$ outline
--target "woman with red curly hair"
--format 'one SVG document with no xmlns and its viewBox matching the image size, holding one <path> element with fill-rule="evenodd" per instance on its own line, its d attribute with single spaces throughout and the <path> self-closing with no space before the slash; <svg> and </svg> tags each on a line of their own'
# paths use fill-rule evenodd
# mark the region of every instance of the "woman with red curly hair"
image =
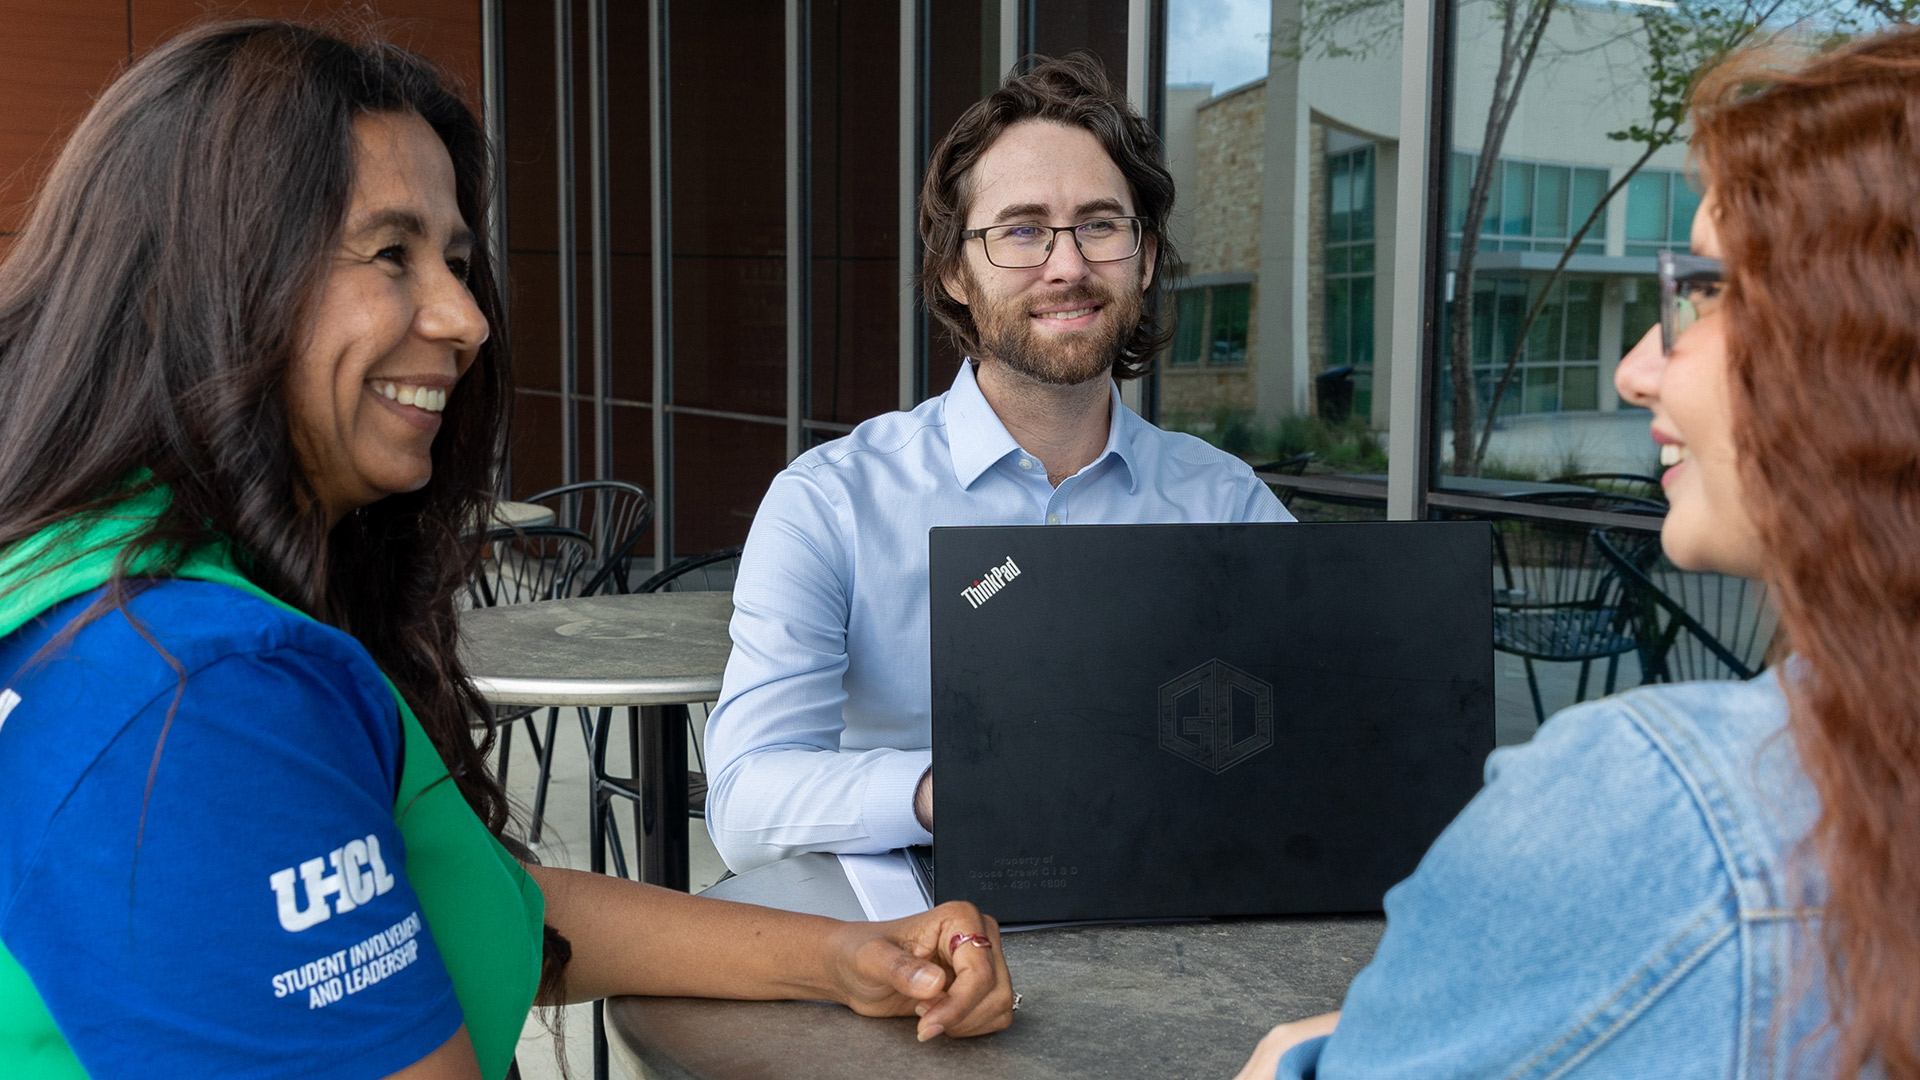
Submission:
<svg viewBox="0 0 1920 1080">
<path fill-rule="evenodd" d="M 1562 712 L 1530 744 L 1490 758 L 1487 786 L 1386 902 L 1390 925 L 1374 961 L 1351 986 L 1343 1012 L 1275 1028 L 1241 1075 L 1292 1077 L 1920 1077 L 1920 618 L 1920 29 L 1881 34 L 1794 66 L 1751 52 L 1706 75 L 1694 93 L 1694 156 L 1706 188 L 1688 256 L 1662 259 L 1662 319 L 1623 360 L 1615 379 L 1624 400 L 1651 408 L 1671 505 L 1661 542 L 1675 565 L 1765 580 L 1777 599 L 1786 655 L 1754 681 L 1650 687 Z"/>
</svg>

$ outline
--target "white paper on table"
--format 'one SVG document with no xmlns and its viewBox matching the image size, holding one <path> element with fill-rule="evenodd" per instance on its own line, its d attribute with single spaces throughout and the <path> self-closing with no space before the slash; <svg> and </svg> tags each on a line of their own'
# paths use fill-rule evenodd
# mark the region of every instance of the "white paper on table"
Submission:
<svg viewBox="0 0 1920 1080">
<path fill-rule="evenodd" d="M 840 864 L 869 921 L 887 921 L 928 911 L 930 905 L 911 869 L 905 851 L 896 850 L 882 854 L 837 855 Z"/>
</svg>

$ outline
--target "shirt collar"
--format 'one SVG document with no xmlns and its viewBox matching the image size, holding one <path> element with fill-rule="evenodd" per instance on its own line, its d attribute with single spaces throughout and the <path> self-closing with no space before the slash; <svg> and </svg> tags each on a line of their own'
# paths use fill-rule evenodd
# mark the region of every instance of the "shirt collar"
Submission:
<svg viewBox="0 0 1920 1080">
<path fill-rule="evenodd" d="M 962 488 L 968 488 L 993 465 L 1011 453 L 1023 449 L 1008 432 L 978 387 L 972 359 L 964 359 L 946 398 L 945 409 L 950 452 L 956 479 Z M 1129 495 L 1137 489 L 1137 475 L 1132 463 L 1135 415 L 1123 405 L 1117 385 L 1110 381 L 1109 436 L 1105 448 L 1094 464 L 1114 456 L 1125 473 Z"/>
</svg>

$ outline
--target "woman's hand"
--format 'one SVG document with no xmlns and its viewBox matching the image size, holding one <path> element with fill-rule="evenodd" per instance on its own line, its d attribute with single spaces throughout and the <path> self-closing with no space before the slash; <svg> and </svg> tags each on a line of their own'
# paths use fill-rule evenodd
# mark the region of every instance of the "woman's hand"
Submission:
<svg viewBox="0 0 1920 1080">
<path fill-rule="evenodd" d="M 1247 1063 L 1234 1080 L 1274 1080 L 1281 1059 L 1287 1051 L 1300 1043 L 1334 1031 L 1340 1016 L 1339 1010 L 1275 1026 L 1261 1041 Z"/>
<path fill-rule="evenodd" d="M 922 1042 L 944 1033 L 952 1037 L 967 1037 L 1001 1030 L 1010 1025 L 1014 996 L 1001 950 L 998 924 L 966 902 L 950 902 L 918 915 L 885 923 L 845 923 L 834 931 L 830 956 L 842 1003 L 865 1016 L 919 1015 L 918 1036 Z M 984 936 L 984 946 L 968 935 Z"/>
</svg>

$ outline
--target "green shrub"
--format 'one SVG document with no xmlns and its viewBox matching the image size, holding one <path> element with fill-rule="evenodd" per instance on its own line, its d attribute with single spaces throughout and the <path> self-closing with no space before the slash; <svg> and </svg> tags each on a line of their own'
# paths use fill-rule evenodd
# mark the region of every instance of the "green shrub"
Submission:
<svg viewBox="0 0 1920 1080">
<path fill-rule="evenodd" d="M 1316 455 L 1316 465 L 1335 472 L 1381 472 L 1386 469 L 1387 455 L 1379 435 L 1369 429 L 1364 420 L 1355 417 L 1333 424 L 1317 416 L 1297 415 L 1283 417 L 1271 424 L 1259 424 L 1250 410 L 1220 407 L 1203 416 L 1175 415 L 1165 418 L 1163 427 L 1193 434 L 1226 451 L 1254 463 L 1281 460 L 1306 451 Z"/>
</svg>

